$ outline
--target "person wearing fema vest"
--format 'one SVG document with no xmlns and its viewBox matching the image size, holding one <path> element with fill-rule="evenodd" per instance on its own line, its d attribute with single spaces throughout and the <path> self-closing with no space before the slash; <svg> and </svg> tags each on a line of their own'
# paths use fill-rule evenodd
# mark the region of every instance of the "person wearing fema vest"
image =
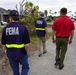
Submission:
<svg viewBox="0 0 76 75">
<path fill-rule="evenodd" d="M 10 65 L 13 71 L 13 75 L 23 75 L 28 75 L 29 68 L 28 59 L 27 50 L 29 50 L 30 44 L 30 40 L 28 32 L 26 27 L 22 25 L 18 22 L 19 20 L 19 15 L 17 11 L 15 10 L 11 10 L 9 14 L 10 18 L 9 16 L 10 23 L 6 26 L 3 28 L 2 35 L 2 41 L 1 39 L 2 42 L 3 50 L 6 50 L 6 53 L 9 60 Z M 22 66 L 22 69 L 21 74 L 20 74 L 19 69 L 19 64 L 23 65 Z"/>
<path fill-rule="evenodd" d="M 67 14 L 67 8 L 62 8 L 60 11 L 60 17 L 55 20 L 52 26 L 52 42 L 55 43 L 56 41 L 56 58 L 55 56 L 56 63 L 54 65 L 59 67 L 60 70 L 63 69 L 64 65 L 64 62 L 66 51 L 67 53 L 68 41 L 70 45 L 72 42 L 72 41 L 74 34 L 74 28 L 75 30 L 74 24 L 70 18 L 68 18 L 66 14 Z M 54 36 L 56 35 L 56 40 Z"/>
<path fill-rule="evenodd" d="M 46 37 L 48 32 L 47 29 L 47 24 L 44 17 L 45 17 L 45 15 L 42 11 L 40 14 L 40 16 L 35 22 L 35 26 L 36 34 L 38 38 L 38 56 L 40 57 L 42 55 L 41 48 L 41 42 L 43 46 L 43 54 L 47 53 L 46 47 L 45 42 L 46 44 Z"/>
</svg>

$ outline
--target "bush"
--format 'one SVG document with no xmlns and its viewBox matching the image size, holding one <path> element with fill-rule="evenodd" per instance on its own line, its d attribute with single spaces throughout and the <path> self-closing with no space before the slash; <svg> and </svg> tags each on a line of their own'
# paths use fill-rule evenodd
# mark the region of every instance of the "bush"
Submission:
<svg viewBox="0 0 76 75">
<path fill-rule="evenodd" d="M 30 16 L 25 17 L 27 16 L 21 16 L 20 23 L 26 26 L 29 32 L 30 36 L 34 36 L 35 35 L 35 31 L 34 27 L 35 21 L 38 17 L 36 16 L 34 17 L 30 15 Z"/>
</svg>

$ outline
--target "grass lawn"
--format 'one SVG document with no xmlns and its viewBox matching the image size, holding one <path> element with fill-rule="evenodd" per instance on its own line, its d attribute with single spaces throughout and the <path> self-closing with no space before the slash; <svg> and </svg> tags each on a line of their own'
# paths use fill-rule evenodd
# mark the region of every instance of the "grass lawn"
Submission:
<svg viewBox="0 0 76 75">
<path fill-rule="evenodd" d="M 2 29 L 4 28 L 0 27 L 0 31 L 2 31 Z"/>
<path fill-rule="evenodd" d="M 51 36 L 51 32 L 49 32 L 47 37 L 47 41 Z"/>
<path fill-rule="evenodd" d="M 37 42 L 37 37 L 35 36 L 31 36 L 30 39 L 32 43 Z"/>
<path fill-rule="evenodd" d="M 31 36 L 33 37 L 30 37 L 32 43 L 37 42 L 37 37 L 35 36 Z M 51 32 L 49 32 L 47 36 L 47 41 L 51 36 Z"/>
<path fill-rule="evenodd" d="M 47 22 L 47 25 L 50 29 L 53 23 L 53 21 L 49 22 Z"/>
</svg>

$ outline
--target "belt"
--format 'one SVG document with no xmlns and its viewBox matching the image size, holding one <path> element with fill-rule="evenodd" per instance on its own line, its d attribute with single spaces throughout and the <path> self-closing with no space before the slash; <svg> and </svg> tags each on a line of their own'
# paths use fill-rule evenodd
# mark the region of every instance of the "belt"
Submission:
<svg viewBox="0 0 76 75">
<path fill-rule="evenodd" d="M 70 38 L 66 36 L 63 37 L 59 36 L 55 38 Z"/>
</svg>

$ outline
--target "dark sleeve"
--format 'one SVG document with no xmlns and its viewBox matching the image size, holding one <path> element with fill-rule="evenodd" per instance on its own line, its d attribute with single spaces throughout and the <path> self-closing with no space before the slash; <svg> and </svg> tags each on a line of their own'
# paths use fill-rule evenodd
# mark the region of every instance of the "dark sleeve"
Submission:
<svg viewBox="0 0 76 75">
<path fill-rule="evenodd" d="M 23 37 L 23 43 L 26 44 L 30 43 L 30 39 L 28 31 L 26 27 L 25 26 Z"/>
<path fill-rule="evenodd" d="M 1 41 L 2 45 L 5 45 L 6 43 L 6 36 L 4 28 L 2 32 Z"/>
<path fill-rule="evenodd" d="M 44 19 L 44 23 L 45 27 L 47 27 L 47 23 Z"/>
</svg>

